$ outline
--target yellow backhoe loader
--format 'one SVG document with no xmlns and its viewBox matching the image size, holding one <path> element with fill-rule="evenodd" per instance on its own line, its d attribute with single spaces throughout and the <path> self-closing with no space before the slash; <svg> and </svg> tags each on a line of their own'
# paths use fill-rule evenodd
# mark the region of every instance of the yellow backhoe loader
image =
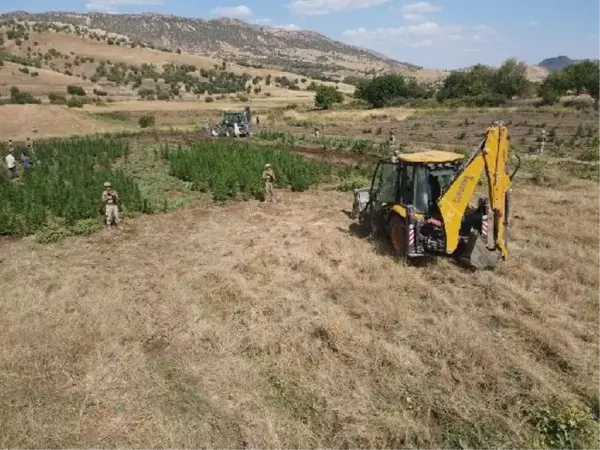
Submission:
<svg viewBox="0 0 600 450">
<path fill-rule="evenodd" d="M 509 156 L 509 130 L 500 122 L 495 122 L 486 130 L 484 139 L 474 153 L 466 161 L 462 154 L 442 151 L 429 151 L 405 154 L 391 160 L 380 160 L 376 167 L 371 187 L 354 191 L 353 215 L 369 233 L 389 238 L 396 257 L 409 260 L 429 255 L 449 255 L 475 269 L 488 269 L 496 266 L 500 258 L 508 258 L 508 237 L 509 211 L 512 180 L 520 165 L 520 161 L 510 176 L 507 171 Z M 486 174 L 488 195 L 479 199 L 475 207 L 470 203 L 482 174 Z"/>
</svg>

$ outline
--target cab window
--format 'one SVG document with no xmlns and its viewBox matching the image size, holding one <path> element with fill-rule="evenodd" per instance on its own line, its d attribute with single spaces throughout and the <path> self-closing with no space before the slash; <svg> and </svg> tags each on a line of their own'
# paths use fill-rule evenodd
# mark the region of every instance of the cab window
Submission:
<svg viewBox="0 0 600 450">
<path fill-rule="evenodd" d="M 413 197 L 414 189 L 414 171 L 415 167 L 411 165 L 406 165 L 403 170 L 404 170 L 402 179 L 403 181 L 401 191 L 400 200 L 403 205 L 412 205 L 414 201 Z"/>
<path fill-rule="evenodd" d="M 398 171 L 399 165 L 390 163 L 381 163 L 377 168 L 373 181 L 372 192 L 377 203 L 392 203 L 396 202 L 398 186 Z"/>
<path fill-rule="evenodd" d="M 384 164 L 382 168 L 382 178 L 380 190 L 380 194 L 378 200 L 382 203 L 395 203 L 397 198 L 398 184 L 398 164 Z"/>
</svg>

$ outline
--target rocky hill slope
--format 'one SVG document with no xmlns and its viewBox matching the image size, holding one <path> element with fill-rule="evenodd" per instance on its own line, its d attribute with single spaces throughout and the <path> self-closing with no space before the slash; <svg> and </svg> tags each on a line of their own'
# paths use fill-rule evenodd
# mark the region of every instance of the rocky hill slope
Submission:
<svg viewBox="0 0 600 450">
<path fill-rule="evenodd" d="M 328 72 L 333 73 L 374 73 L 386 70 L 415 71 L 421 67 L 397 61 L 373 51 L 341 43 L 316 32 L 304 30 L 294 31 L 271 27 L 249 24 L 240 20 L 230 19 L 207 20 L 149 13 L 139 14 L 70 13 L 66 12 L 28 13 L 19 11 L 1 15 L 1 19 L 12 19 L 31 22 L 54 22 L 128 37 L 129 39 L 176 51 L 177 49 L 230 59 L 247 65 L 277 68 L 311 77 Z"/>
<path fill-rule="evenodd" d="M 576 64 L 580 62 L 580 60 L 575 60 L 563 55 L 551 58 L 545 59 L 538 64 L 538 66 L 542 67 L 547 70 L 552 72 L 561 70 L 571 65 Z"/>
</svg>

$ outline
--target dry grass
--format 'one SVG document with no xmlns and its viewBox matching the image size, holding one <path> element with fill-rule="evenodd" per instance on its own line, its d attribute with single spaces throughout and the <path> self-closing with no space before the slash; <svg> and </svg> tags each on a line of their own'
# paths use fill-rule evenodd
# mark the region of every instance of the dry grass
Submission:
<svg viewBox="0 0 600 450">
<path fill-rule="evenodd" d="M 350 195 L 330 192 L 278 193 L 283 203 L 265 206 L 250 202 L 206 210 L 190 209 L 128 221 L 120 234 L 103 233 L 47 246 L 29 240 L 0 244 L 2 291 L 0 314 L 0 445 L 7 447 L 390 447 L 422 446 L 516 447 L 526 445 L 527 429 L 519 415 L 520 405 L 542 401 L 554 393 L 593 405 L 598 401 L 598 184 L 581 182 L 558 191 L 523 185 L 515 186 L 510 258 L 494 273 L 468 273 L 444 259 L 429 267 L 405 267 L 348 231 L 350 221 L 340 209 L 350 209 Z M 557 211 L 577 198 L 577 213 L 557 216 Z"/>
<path fill-rule="evenodd" d="M 375 121 L 397 122 L 405 119 L 416 111 L 405 108 L 382 108 L 375 110 L 356 110 L 322 111 L 303 112 L 299 111 L 291 110 L 286 111 L 282 116 L 280 113 L 274 113 L 271 122 L 284 121 L 295 121 L 300 122 L 304 121 L 316 124 L 331 125 L 342 125 L 360 123 L 367 123 Z"/>
<path fill-rule="evenodd" d="M 122 62 L 139 65 L 143 63 L 154 64 L 160 67 L 165 63 L 184 64 L 192 64 L 199 68 L 212 68 L 215 64 L 221 66 L 222 59 L 212 58 L 197 54 L 184 53 L 178 54 L 138 47 L 134 49 L 108 45 L 106 42 L 100 42 L 91 39 L 71 36 L 61 33 L 31 33 L 30 41 L 37 41 L 42 52 L 45 52 L 53 48 L 65 54 L 73 52 L 77 55 L 92 57 L 98 60 L 109 60 L 113 62 Z M 247 73 L 253 76 L 261 76 L 265 79 L 270 73 L 273 78 L 280 76 L 285 76 L 292 79 L 305 77 L 293 73 L 271 69 L 260 69 L 240 66 L 229 62 L 228 70 L 238 74 Z M 340 82 L 339 89 L 344 92 L 353 92 L 355 87 Z M 264 86 L 263 91 L 275 94 L 282 89 L 271 87 Z M 12 41 L 8 43 L 7 49 L 19 54 L 19 50 Z M 333 85 L 333 83 L 317 81 L 323 84 Z M 309 78 L 305 84 L 309 84 L 313 80 Z M 92 75 L 93 71 L 88 71 L 87 76 Z"/>
<path fill-rule="evenodd" d="M 85 81 L 49 70 L 45 69 L 29 68 L 30 72 L 38 72 L 39 76 L 35 77 L 18 71 L 23 66 L 8 62 L 4 62 L 4 66 L 0 67 L 0 94 L 4 97 L 10 97 L 10 88 L 15 86 L 21 90 L 37 96 L 46 95 L 53 92 L 66 94 L 66 88 L 69 84 L 80 85 L 88 89 L 93 89 L 93 84 Z"/>
<path fill-rule="evenodd" d="M 117 123 L 109 123 L 95 118 L 85 112 L 64 106 L 52 105 L 5 105 L 0 107 L 0 134 L 7 139 L 23 140 L 31 136 L 34 128 L 38 129 L 37 137 L 53 137 L 77 134 L 89 134 L 121 131 L 127 129 L 125 125 Z"/>
</svg>

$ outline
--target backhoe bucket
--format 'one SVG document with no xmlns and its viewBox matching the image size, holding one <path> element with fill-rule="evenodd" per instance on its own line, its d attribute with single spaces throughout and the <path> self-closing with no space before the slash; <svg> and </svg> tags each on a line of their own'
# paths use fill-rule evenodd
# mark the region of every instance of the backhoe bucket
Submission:
<svg viewBox="0 0 600 450">
<path fill-rule="evenodd" d="M 456 256 L 459 262 L 477 270 L 494 269 L 497 265 L 500 258 L 500 253 L 496 250 L 488 250 L 486 243 L 486 239 L 477 232 L 473 231 L 460 251 Z"/>
</svg>

